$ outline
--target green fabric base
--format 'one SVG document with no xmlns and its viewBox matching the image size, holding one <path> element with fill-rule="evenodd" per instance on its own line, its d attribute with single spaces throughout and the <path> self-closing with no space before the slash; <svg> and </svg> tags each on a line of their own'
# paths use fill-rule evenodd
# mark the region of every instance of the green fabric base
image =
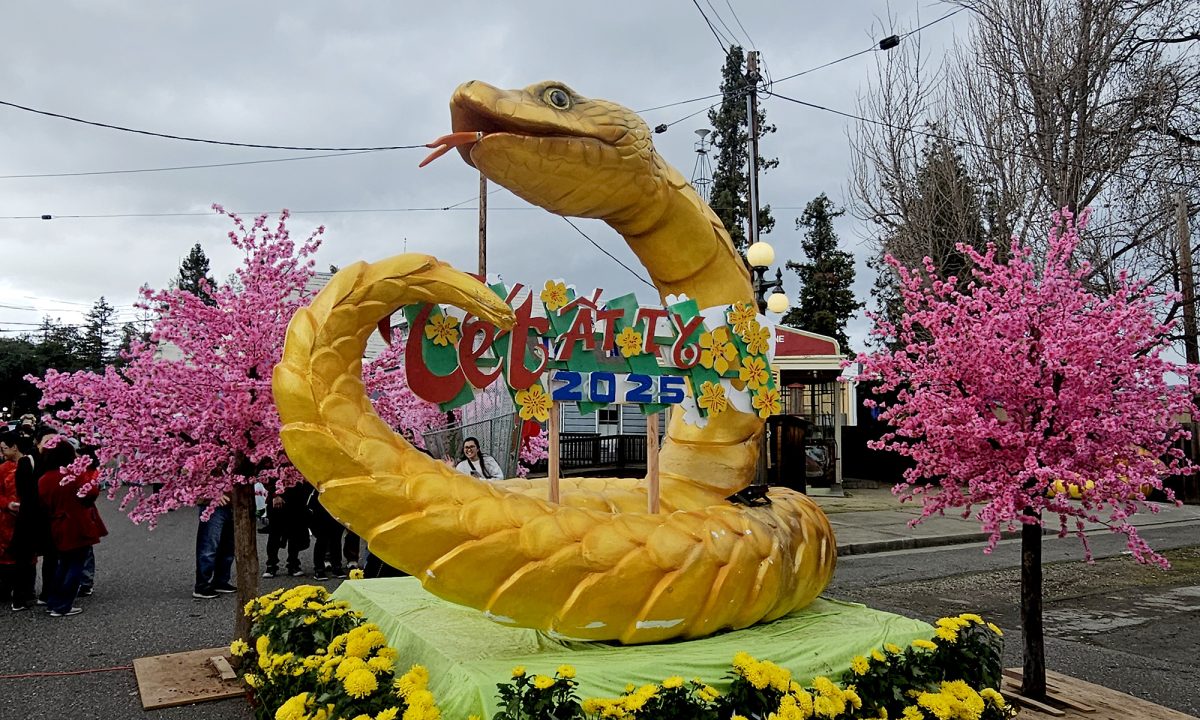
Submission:
<svg viewBox="0 0 1200 720">
<path fill-rule="evenodd" d="M 524 665 L 528 673 L 551 675 L 563 663 L 576 667 L 579 698 L 620 696 L 629 682 L 637 685 L 657 683 L 670 676 L 697 677 L 723 691 L 727 688 L 733 655 L 741 650 L 784 667 L 802 684 L 821 674 L 836 680 L 849 667 L 850 659 L 890 642 L 904 647 L 917 638 L 930 638 L 934 630 L 926 623 L 855 604 L 822 599 L 775 621 L 702 639 L 636 646 L 556 640 L 539 631 L 496 625 L 476 610 L 448 603 L 424 591 L 417 580 L 409 577 L 346 581 L 332 594 L 378 625 L 398 654 L 398 673 L 417 663 L 428 668 L 431 689 L 446 720 L 465 720 L 472 714 L 489 719 L 496 711 L 496 684 L 510 680 L 512 667 Z"/>
</svg>

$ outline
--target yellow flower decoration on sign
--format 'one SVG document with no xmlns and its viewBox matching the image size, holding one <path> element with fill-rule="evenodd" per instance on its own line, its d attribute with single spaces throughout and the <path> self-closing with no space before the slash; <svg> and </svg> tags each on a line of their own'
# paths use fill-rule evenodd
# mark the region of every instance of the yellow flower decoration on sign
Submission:
<svg viewBox="0 0 1200 720">
<path fill-rule="evenodd" d="M 768 351 L 771 334 L 770 328 L 762 327 L 756 320 L 752 320 L 746 327 L 744 332 L 738 334 L 745 343 L 747 347 L 747 352 L 752 355 L 759 355 L 764 354 Z"/>
<path fill-rule="evenodd" d="M 737 366 L 738 353 L 736 348 L 730 341 L 728 329 L 723 326 L 715 329 L 710 333 L 701 334 L 699 341 L 702 350 L 699 362 L 703 366 L 714 370 L 719 374 L 724 374 Z"/>
<path fill-rule="evenodd" d="M 555 311 L 567 304 L 569 300 L 565 283 L 547 280 L 543 290 L 540 294 L 540 298 L 547 311 Z"/>
<path fill-rule="evenodd" d="M 768 383 L 770 375 L 767 369 L 765 359 L 761 357 L 756 356 L 744 359 L 739 370 L 739 378 L 746 383 L 751 390 L 757 390 Z"/>
<path fill-rule="evenodd" d="M 709 414 L 716 415 L 727 409 L 729 402 L 725 394 L 724 388 L 718 383 L 714 383 L 706 381 L 701 384 L 701 394 L 697 401 L 697 405 L 701 408 L 707 410 Z"/>
<path fill-rule="evenodd" d="M 779 390 L 775 389 L 762 388 L 753 396 L 752 403 L 753 407 L 758 410 L 758 414 L 761 418 L 766 419 L 773 415 L 779 414 L 781 410 L 781 399 Z"/>
<path fill-rule="evenodd" d="M 727 318 L 729 323 L 733 328 L 734 332 L 740 336 L 745 334 L 750 323 L 757 322 L 757 309 L 752 305 L 748 303 L 735 303 L 727 313 Z"/>
<path fill-rule="evenodd" d="M 552 405 L 550 397 L 541 385 L 535 384 L 529 388 L 516 393 L 515 400 L 520 408 L 519 414 L 522 419 L 527 420 L 535 419 L 540 422 L 544 422 L 548 420 Z"/>
<path fill-rule="evenodd" d="M 641 333 L 631 327 L 626 327 L 615 337 L 615 342 L 621 353 L 626 358 L 643 353 L 642 342 L 643 338 Z"/>
<path fill-rule="evenodd" d="M 435 345 L 448 346 L 458 341 L 458 319 L 449 315 L 441 315 L 431 318 L 425 329 L 425 336 L 432 340 Z"/>
</svg>

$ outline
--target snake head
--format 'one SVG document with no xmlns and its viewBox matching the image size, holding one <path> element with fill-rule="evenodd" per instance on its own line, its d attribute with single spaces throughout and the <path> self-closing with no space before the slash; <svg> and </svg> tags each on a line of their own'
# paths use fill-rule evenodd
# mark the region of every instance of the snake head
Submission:
<svg viewBox="0 0 1200 720">
<path fill-rule="evenodd" d="M 464 159 L 490 179 L 526 200 L 558 215 L 604 219 L 618 224 L 644 215 L 648 208 L 660 207 L 662 196 L 669 191 L 667 166 L 654 150 L 649 127 L 636 113 L 616 103 L 584 97 L 559 81 L 544 81 L 519 90 L 503 90 L 475 80 L 459 85 L 450 101 L 452 128 L 457 133 L 477 133 L 475 141 L 457 146 Z"/>
</svg>

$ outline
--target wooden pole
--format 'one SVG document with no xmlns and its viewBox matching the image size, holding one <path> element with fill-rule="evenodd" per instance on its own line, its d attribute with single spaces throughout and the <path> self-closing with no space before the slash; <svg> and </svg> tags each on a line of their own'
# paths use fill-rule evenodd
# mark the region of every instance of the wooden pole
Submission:
<svg viewBox="0 0 1200 720">
<path fill-rule="evenodd" d="M 246 603 L 258 595 L 259 566 L 257 548 L 257 535 L 254 514 L 255 503 L 253 485 L 241 483 L 233 486 L 231 502 L 234 523 L 235 557 L 235 565 L 237 593 L 235 633 L 237 637 L 250 642 L 251 621 L 242 611 Z"/>
<path fill-rule="evenodd" d="M 560 503 L 559 473 L 560 467 L 560 407 L 559 402 L 553 400 L 548 423 L 549 442 L 548 453 L 549 499 L 553 503 Z"/>
<path fill-rule="evenodd" d="M 659 453 L 659 412 L 649 414 L 646 418 L 646 452 L 647 474 L 647 489 L 648 513 L 655 514 L 660 511 Z"/>
<path fill-rule="evenodd" d="M 1190 364 L 1200 363 L 1200 348 L 1198 348 L 1194 271 L 1186 197 L 1182 191 L 1175 194 L 1175 219 L 1177 240 L 1179 253 L 1180 279 L 1182 294 L 1183 336 L 1186 361 Z M 1192 417 L 1190 425 L 1192 436 L 1190 442 L 1190 458 L 1193 463 L 1200 462 L 1200 418 Z M 1190 478 L 1184 482 L 1191 482 Z"/>
<path fill-rule="evenodd" d="M 487 180 L 481 171 L 479 178 L 479 222 L 478 229 L 479 237 L 478 260 L 478 273 L 486 281 L 487 255 L 486 249 L 487 207 Z"/>
</svg>

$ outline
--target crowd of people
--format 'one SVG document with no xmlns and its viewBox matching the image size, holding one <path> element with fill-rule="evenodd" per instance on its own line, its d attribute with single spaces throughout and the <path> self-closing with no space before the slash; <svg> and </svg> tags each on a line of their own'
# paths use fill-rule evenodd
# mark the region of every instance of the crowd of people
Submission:
<svg viewBox="0 0 1200 720">
<path fill-rule="evenodd" d="M 62 468 L 72 464 L 80 453 L 92 452 L 49 428 L 39 427 L 34 416 L 26 414 L 15 427 L 0 434 L 0 452 L 4 456 L 0 468 L 0 603 L 8 603 L 15 613 L 43 605 L 51 617 L 65 617 L 83 612 L 75 601 L 92 594 L 95 575 L 94 547 L 107 532 L 96 505 L 99 489 L 94 486 L 80 494 L 95 478 L 94 469 L 65 483 Z M 40 591 L 37 584 L 39 559 L 41 564 Z"/>
<path fill-rule="evenodd" d="M 93 450 L 26 415 L 13 427 L 0 426 L 0 604 L 8 603 L 14 613 L 42 606 L 51 617 L 72 616 L 84 610 L 76 601 L 93 593 L 95 581 L 95 546 L 108 533 L 96 505 L 99 492 L 95 467 L 64 483 L 64 471 L 81 453 L 95 458 Z M 318 495 L 308 483 L 301 483 L 278 492 L 272 487 L 265 488 L 266 561 L 263 577 L 304 577 L 301 553 L 312 546 L 312 577 L 317 580 L 347 577 L 350 571 L 361 568 L 366 578 L 403 575 L 368 552 L 363 560 L 361 538 L 341 525 L 318 501 Z M 234 551 L 234 516 L 228 495 L 200 506 L 196 540 L 196 577 L 192 597 L 207 600 L 237 591 L 233 581 Z M 503 480 L 503 473 L 495 459 L 483 452 L 476 437 L 463 440 L 463 458 L 455 467 L 459 472 L 490 481 Z"/>
</svg>

